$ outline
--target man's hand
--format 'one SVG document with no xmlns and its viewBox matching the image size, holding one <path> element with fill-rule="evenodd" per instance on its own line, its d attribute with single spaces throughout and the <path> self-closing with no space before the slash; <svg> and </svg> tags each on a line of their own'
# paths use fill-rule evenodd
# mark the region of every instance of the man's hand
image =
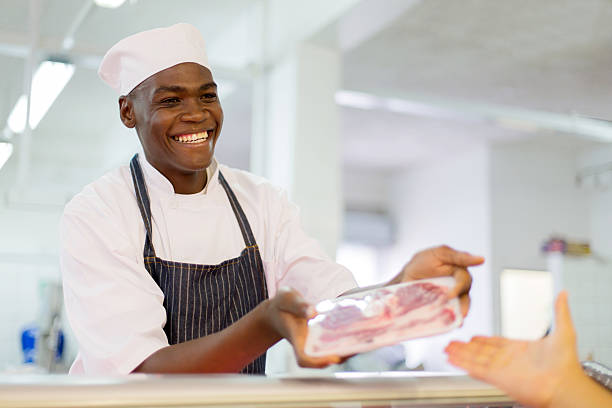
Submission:
<svg viewBox="0 0 612 408">
<path fill-rule="evenodd" d="M 450 363 L 464 369 L 473 377 L 490 383 L 498 387 L 522 404 L 531 407 L 573 407 L 577 406 L 602 407 L 612 402 L 612 396 L 600 388 L 583 373 L 578 358 L 576 348 L 576 335 L 571 321 L 566 292 L 561 292 L 555 305 L 556 319 L 556 330 L 549 336 L 537 341 L 522 341 L 496 337 L 475 337 L 468 343 L 453 341 L 446 348 Z"/>
<path fill-rule="evenodd" d="M 440 246 L 418 252 L 396 277 L 391 280 L 388 284 L 394 284 L 421 279 L 448 276 L 454 276 L 456 283 L 455 287 L 449 292 L 449 298 L 459 296 L 462 313 L 465 317 L 469 309 L 470 300 L 469 295 L 472 279 L 467 267 L 479 265 L 484 262 L 484 258 L 464 252 L 457 251 L 447 246 Z"/>
<path fill-rule="evenodd" d="M 267 312 L 268 323 L 272 328 L 280 337 L 285 338 L 292 344 L 298 364 L 302 367 L 319 368 L 323 368 L 332 364 L 337 364 L 345 360 L 339 356 L 312 357 L 307 355 L 304 351 L 305 343 L 308 331 L 307 320 L 317 315 L 314 307 L 305 301 L 297 291 L 286 287 L 279 289 L 275 297 L 269 300 Z"/>
</svg>

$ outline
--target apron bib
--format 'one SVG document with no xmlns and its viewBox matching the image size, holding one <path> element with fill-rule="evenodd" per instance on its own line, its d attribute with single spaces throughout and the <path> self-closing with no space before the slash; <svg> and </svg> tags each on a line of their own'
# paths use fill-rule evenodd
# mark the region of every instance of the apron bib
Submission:
<svg viewBox="0 0 612 408">
<path fill-rule="evenodd" d="M 167 318 L 164 330 L 171 345 L 202 337 L 220 331 L 234 323 L 268 297 L 263 266 L 259 250 L 247 219 L 236 197 L 220 171 L 219 180 L 225 191 L 243 236 L 245 247 L 239 256 L 216 265 L 206 265 L 183 263 L 166 260 L 156 257 L 152 242 L 152 231 L 150 202 L 137 153 L 129 163 L 138 203 L 146 230 L 144 250 L 144 265 L 164 294 L 164 306 Z M 242 369 L 242 373 L 251 374 L 265 374 L 266 352 Z"/>
</svg>

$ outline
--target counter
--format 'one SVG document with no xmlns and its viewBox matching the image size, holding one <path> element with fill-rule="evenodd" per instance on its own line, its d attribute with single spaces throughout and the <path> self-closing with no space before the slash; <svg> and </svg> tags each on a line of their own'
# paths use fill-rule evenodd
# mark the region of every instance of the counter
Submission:
<svg viewBox="0 0 612 408">
<path fill-rule="evenodd" d="M 496 388 L 462 375 L 455 375 L 415 372 L 390 372 L 386 373 L 338 373 L 320 377 L 288 377 L 268 378 L 260 376 L 222 375 L 187 375 L 175 376 L 153 375 L 134 375 L 110 378 L 75 377 L 62 375 L 24 375 L 0 376 L 0 407 L 38 408 L 61 407 L 336 407 L 467 407 L 512 407 L 513 403 L 507 396 Z"/>
</svg>

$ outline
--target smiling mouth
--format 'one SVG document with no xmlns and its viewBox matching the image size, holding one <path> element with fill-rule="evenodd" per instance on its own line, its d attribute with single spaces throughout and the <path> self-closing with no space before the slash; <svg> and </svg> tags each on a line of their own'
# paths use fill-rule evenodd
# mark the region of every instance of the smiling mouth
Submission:
<svg viewBox="0 0 612 408">
<path fill-rule="evenodd" d="M 194 144 L 201 143 L 207 140 L 209 131 L 200 132 L 191 134 L 184 134 L 175 136 L 171 136 L 171 139 L 180 143 L 190 144 Z"/>
</svg>

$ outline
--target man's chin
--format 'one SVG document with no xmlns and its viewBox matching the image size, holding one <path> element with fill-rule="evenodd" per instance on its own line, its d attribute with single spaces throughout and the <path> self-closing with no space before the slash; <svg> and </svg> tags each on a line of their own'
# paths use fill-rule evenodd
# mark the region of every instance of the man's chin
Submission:
<svg viewBox="0 0 612 408">
<path fill-rule="evenodd" d="M 212 161 L 212 156 L 205 158 L 199 158 L 191 160 L 183 161 L 180 163 L 180 167 L 182 167 L 185 171 L 192 172 L 197 172 L 204 171 L 211 165 Z"/>
</svg>

